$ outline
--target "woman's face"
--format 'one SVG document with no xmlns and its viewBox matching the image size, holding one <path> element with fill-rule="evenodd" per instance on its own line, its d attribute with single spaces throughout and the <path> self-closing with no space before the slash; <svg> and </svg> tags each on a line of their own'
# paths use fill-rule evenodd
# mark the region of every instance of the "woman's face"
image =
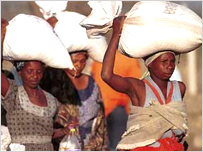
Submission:
<svg viewBox="0 0 203 152">
<path fill-rule="evenodd" d="M 175 67 L 175 58 L 174 54 L 170 53 L 166 53 L 161 55 L 160 56 L 151 63 L 150 62 L 149 68 L 151 75 L 153 75 L 159 78 L 160 79 L 165 80 L 169 80 L 169 79 L 172 75 L 174 71 Z"/>
<path fill-rule="evenodd" d="M 26 62 L 25 66 L 20 70 L 19 74 L 20 74 L 22 78 L 23 84 L 25 87 L 36 88 L 37 88 L 39 83 L 42 78 L 43 74 L 43 69 L 44 71 L 42 63 L 38 61 L 28 61 L 30 62 Z"/>
<path fill-rule="evenodd" d="M 71 57 L 71 59 L 76 70 L 77 71 L 72 70 L 68 70 L 71 75 L 76 77 L 80 76 L 82 72 L 85 67 L 87 58 L 87 54 L 84 52 L 76 52 L 78 53 L 74 53 L 70 55 Z"/>
</svg>

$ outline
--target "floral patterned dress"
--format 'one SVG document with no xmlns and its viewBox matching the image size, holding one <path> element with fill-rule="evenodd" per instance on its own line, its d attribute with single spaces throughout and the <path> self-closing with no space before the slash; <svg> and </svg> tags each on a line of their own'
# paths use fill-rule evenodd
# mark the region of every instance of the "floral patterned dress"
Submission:
<svg viewBox="0 0 203 152">
<path fill-rule="evenodd" d="M 7 113 L 6 115 L 8 128 L 11 136 L 11 143 L 18 143 L 25 146 L 25 150 L 28 151 L 51 151 L 53 150 L 53 146 L 51 142 L 52 137 L 54 129 L 53 130 L 54 117 L 57 112 L 57 111 L 59 104 L 57 99 L 47 92 L 43 90 L 47 100 L 48 106 L 44 107 L 41 107 L 34 104 L 30 101 L 26 92 L 23 86 L 19 87 L 17 85 L 15 81 L 11 80 L 9 80 L 10 84 L 10 86 L 8 91 L 5 97 L 1 97 L 3 107 L 6 109 Z"/>
<path fill-rule="evenodd" d="M 56 118 L 56 122 L 64 127 L 66 127 L 74 123 L 79 124 L 79 126 L 76 130 L 79 139 L 82 140 L 83 146 L 83 150 L 88 151 L 106 150 L 107 146 L 107 129 L 105 117 L 103 107 L 102 108 L 103 105 L 98 86 L 92 78 L 93 77 L 89 77 L 89 81 L 88 86 L 87 88 L 83 90 L 79 90 L 78 93 L 82 103 L 82 106 L 78 106 L 70 104 L 64 104 L 60 106 L 59 112 Z"/>
</svg>

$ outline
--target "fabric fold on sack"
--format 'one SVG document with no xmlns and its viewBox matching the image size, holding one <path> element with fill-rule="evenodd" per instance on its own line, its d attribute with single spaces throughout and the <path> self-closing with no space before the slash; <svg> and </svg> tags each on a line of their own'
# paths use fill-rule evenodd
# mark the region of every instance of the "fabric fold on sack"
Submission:
<svg viewBox="0 0 203 152">
<path fill-rule="evenodd" d="M 160 139 L 165 132 L 170 129 L 178 129 L 182 131 L 183 133 L 187 134 L 188 126 L 187 128 L 187 123 L 186 104 L 183 100 L 183 102 L 169 102 L 171 103 L 165 105 L 161 105 L 159 102 L 151 100 L 151 105 L 148 107 L 143 107 L 131 106 L 131 111 L 128 120 L 127 127 L 127 131 L 122 135 L 122 139 L 121 140 L 117 146 L 117 149 L 132 149 L 138 147 L 149 145 L 155 142 Z"/>
<path fill-rule="evenodd" d="M 107 33 L 110 29 L 112 25 L 113 21 L 114 18 L 119 16 L 121 14 L 122 8 L 122 1 L 89 1 L 88 4 L 92 9 L 91 14 L 80 22 L 80 25 L 86 28 L 88 37 L 91 38 L 99 38 L 103 36 L 103 34 Z"/>
<path fill-rule="evenodd" d="M 172 50 L 177 54 L 187 53 L 195 50 L 201 46 L 202 42 L 202 19 L 195 12 L 188 8 L 188 7 L 171 2 L 165 1 L 140 1 L 135 3 L 130 10 L 125 14 L 126 18 L 124 22 L 123 28 L 119 42 L 118 51 L 124 55 L 129 57 L 136 58 L 142 58 L 157 52 L 168 50 Z M 99 37 L 103 35 L 107 31 L 111 29 L 114 18 L 121 14 L 116 14 L 100 13 L 108 9 L 110 7 L 99 5 L 93 5 L 93 10 L 89 16 L 83 20 L 80 24 L 87 29 L 88 37 Z M 111 3 L 112 8 L 120 9 L 120 7 L 116 7 L 115 3 Z"/>
</svg>

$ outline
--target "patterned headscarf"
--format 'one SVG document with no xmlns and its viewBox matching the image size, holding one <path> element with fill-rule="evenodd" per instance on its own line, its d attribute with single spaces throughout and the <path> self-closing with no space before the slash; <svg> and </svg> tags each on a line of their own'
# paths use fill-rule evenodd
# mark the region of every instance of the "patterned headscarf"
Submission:
<svg viewBox="0 0 203 152">
<path fill-rule="evenodd" d="M 24 61 L 16 61 L 15 60 L 14 65 L 17 71 L 19 71 L 25 66 L 26 62 Z"/>
</svg>

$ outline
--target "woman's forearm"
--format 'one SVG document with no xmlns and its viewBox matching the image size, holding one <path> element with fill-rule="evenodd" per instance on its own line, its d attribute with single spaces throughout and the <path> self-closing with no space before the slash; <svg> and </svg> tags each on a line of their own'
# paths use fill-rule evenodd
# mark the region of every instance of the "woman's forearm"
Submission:
<svg viewBox="0 0 203 152">
<path fill-rule="evenodd" d="M 121 35 L 116 33 L 114 34 L 113 34 L 109 43 L 106 53 L 105 52 L 102 68 L 102 74 L 101 72 L 102 78 L 105 81 L 111 80 L 110 79 L 113 74 L 113 71 L 115 58 L 116 50 L 117 50 L 120 36 Z"/>
<path fill-rule="evenodd" d="M 52 138 L 54 139 L 59 138 L 65 136 L 64 128 L 59 128 L 61 129 L 56 129 L 55 128 L 54 133 Z"/>
<path fill-rule="evenodd" d="M 122 30 L 123 25 L 125 18 L 125 16 L 120 16 L 116 18 L 114 18 L 113 23 L 113 31 L 110 42 L 109 43 L 107 50 L 104 56 L 104 60 L 103 60 L 101 76 L 104 81 L 108 83 L 109 82 L 110 82 L 113 75 L 114 75 L 113 72 L 115 57 L 116 51 L 118 48 L 119 41 Z"/>
<path fill-rule="evenodd" d="M 2 18 L 1 21 L 1 70 L 2 70 L 3 56 L 3 44 L 6 32 L 6 26 L 8 25 L 8 21 Z M 8 80 L 7 79 L 7 78 L 3 72 L 1 71 L 1 95 L 4 96 L 5 96 L 7 92 L 10 85 Z"/>
</svg>

